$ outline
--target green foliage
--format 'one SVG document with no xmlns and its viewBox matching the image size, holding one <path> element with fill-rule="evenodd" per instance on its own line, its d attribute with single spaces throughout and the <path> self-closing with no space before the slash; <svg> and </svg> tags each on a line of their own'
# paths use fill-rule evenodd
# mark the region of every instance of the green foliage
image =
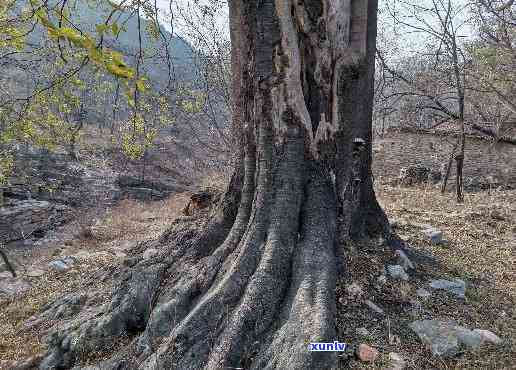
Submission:
<svg viewBox="0 0 516 370">
<path fill-rule="evenodd" d="M 204 92 L 198 91 L 191 89 L 183 88 L 179 93 L 180 100 L 179 101 L 179 105 L 182 110 L 187 113 L 194 114 L 200 112 L 204 106 L 206 102 L 206 96 Z"/>
<path fill-rule="evenodd" d="M 3 49 L 21 51 L 25 45 L 25 37 L 26 29 L 19 24 L 16 20 L 11 19 L 9 15 L 15 5 L 15 0 L 8 1 L 4 0 L 0 2 L 0 49 Z"/>
<path fill-rule="evenodd" d="M 10 153 L 3 153 L 0 157 L 0 184 L 2 184 L 6 183 L 8 179 L 12 172 L 14 164 L 14 158 L 12 154 Z"/>
<path fill-rule="evenodd" d="M 24 82 L 20 84 L 16 78 L 12 85 L 4 87 L 6 94 L 0 97 L 0 184 L 6 182 L 16 163 L 17 152 L 23 147 L 38 147 L 50 150 L 61 150 L 80 140 L 82 124 L 77 118 L 84 105 L 90 109 L 105 106 L 96 112 L 98 118 L 114 120 L 115 114 L 110 111 L 123 110 L 124 114 L 111 140 L 129 159 L 140 160 L 154 144 L 161 128 L 174 122 L 172 103 L 168 94 L 158 93 L 144 74 L 143 68 L 137 69 L 136 63 L 132 62 L 117 47 L 116 42 L 121 37 L 126 37 L 128 23 L 120 16 L 121 12 L 135 18 L 134 3 L 130 2 L 124 4 L 107 0 L 71 0 L 62 8 L 41 0 L 0 0 L 0 58 L 7 53 L 23 53 L 23 59 L 40 61 L 28 66 L 26 71 L 16 71 Z M 146 19 L 141 31 L 144 35 L 140 65 L 144 65 L 146 56 L 156 55 L 159 46 L 155 45 L 161 38 L 153 1 L 145 0 L 139 3 Z M 192 89 L 185 89 L 180 92 L 179 107 L 189 113 L 198 113 L 205 105 L 205 95 Z M 77 12 L 77 3 L 85 4 L 93 10 L 95 20 L 86 27 L 80 21 L 82 15 Z M 29 45 L 35 42 L 30 36 L 35 29 L 38 35 L 35 40 L 46 47 L 40 48 Z M 106 98 L 114 95 L 117 90 L 117 100 L 106 108 Z M 34 81 L 29 81 L 34 74 Z"/>
</svg>

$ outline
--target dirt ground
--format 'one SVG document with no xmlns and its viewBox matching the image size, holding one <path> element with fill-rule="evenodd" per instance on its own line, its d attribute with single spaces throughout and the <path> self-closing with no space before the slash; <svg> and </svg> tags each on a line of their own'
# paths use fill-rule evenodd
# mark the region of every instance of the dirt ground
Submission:
<svg viewBox="0 0 516 370">
<path fill-rule="evenodd" d="M 388 368 L 388 352 L 397 352 L 405 358 L 409 369 L 437 368 L 442 369 L 503 369 L 512 368 L 516 353 L 516 278 L 515 239 L 516 191 L 467 194 L 464 205 L 456 205 L 451 194 L 442 195 L 434 188 L 404 188 L 383 186 L 377 189 L 379 198 L 400 236 L 409 244 L 410 248 L 424 256 L 408 282 L 388 281 L 381 285 L 376 281 L 384 266 L 396 260 L 388 248 L 372 241 L 364 245 L 346 245 L 348 277 L 340 281 L 337 288 L 337 318 L 338 340 L 352 345 L 366 343 L 380 350 L 380 358 L 372 365 L 367 365 L 354 359 L 342 358 L 341 367 L 364 368 Z M 37 278 L 25 277 L 33 286 L 23 297 L 0 300 L 0 351 L 4 369 L 9 368 L 9 360 L 20 360 L 39 353 L 45 348 L 41 341 L 45 327 L 27 328 L 26 321 L 47 303 L 68 292 L 109 283 L 96 281 L 94 272 L 101 267 L 114 266 L 123 258 L 124 248 L 140 240 L 156 238 L 182 210 L 188 199 L 184 193 L 159 202 L 143 203 L 126 200 L 113 209 L 89 231 L 82 231 L 62 245 L 48 247 L 32 258 L 33 265 L 42 266 L 58 256 L 88 253 L 72 269 L 64 273 L 49 271 Z M 501 346 L 485 345 L 477 352 L 466 352 L 451 361 L 432 356 L 406 325 L 419 318 L 453 319 L 464 326 L 491 330 L 505 341 Z M 465 300 L 456 299 L 446 293 L 434 292 L 430 298 L 416 302 L 415 289 L 427 286 L 430 278 L 455 278 L 464 279 L 468 286 Z M 426 241 L 419 228 L 420 223 L 430 224 L 442 231 L 449 244 L 444 246 L 435 246 Z M 363 298 L 350 297 L 346 290 L 351 281 L 357 284 L 365 291 Z M 365 298 L 371 300 L 385 311 L 384 315 L 377 314 L 362 303 Z M 358 335 L 356 328 L 366 328 L 370 333 L 366 336 Z"/>
<path fill-rule="evenodd" d="M 465 203 L 458 205 L 451 192 L 443 195 L 433 186 L 405 187 L 390 186 L 388 180 L 398 175 L 400 167 L 423 162 L 435 167 L 446 161 L 452 140 L 433 136 L 413 137 L 409 135 L 404 137 L 385 137 L 376 143 L 374 169 L 377 195 L 397 233 L 419 258 L 408 282 L 387 281 L 383 283 L 377 282 L 385 265 L 396 263 L 395 255 L 380 241 L 370 241 L 361 245 L 343 245 L 347 259 L 346 275 L 337 285 L 337 311 L 336 324 L 339 341 L 354 345 L 365 343 L 379 349 L 380 355 L 374 364 L 365 364 L 352 357 L 341 357 L 341 368 L 389 368 L 388 352 L 398 352 L 406 361 L 408 369 L 515 369 L 516 341 L 516 190 L 493 190 L 465 194 Z M 92 216 L 86 214 L 56 231 L 57 237 L 41 246 L 10 251 L 20 276 L 32 285 L 23 296 L 9 298 L 0 295 L 0 369 L 10 369 L 12 362 L 44 352 L 42 340 L 46 327 L 27 327 L 27 321 L 47 304 L 68 293 L 97 287 L 104 284 L 107 293 L 111 282 L 98 279 L 95 273 L 101 269 L 114 268 L 124 260 L 127 251 L 140 241 L 158 238 L 182 211 L 189 199 L 189 194 L 176 194 L 165 200 L 156 202 L 122 201 L 106 212 Z M 409 322 L 423 318 L 444 320 L 452 319 L 469 328 L 489 329 L 503 339 L 503 345 L 483 345 L 479 351 L 462 353 L 452 360 L 433 356 L 408 327 Z M 484 142 L 470 141 L 466 150 L 465 177 L 491 175 L 503 181 L 516 183 L 516 147 L 495 147 Z M 424 299 L 416 297 L 416 288 L 428 287 L 429 279 L 461 278 L 468 284 L 464 301 L 446 293 L 433 291 L 431 297 Z M 447 245 L 431 245 L 421 231 L 420 224 L 429 224 L 443 232 Z M 66 256 L 77 256 L 78 262 L 67 272 L 57 272 L 48 268 L 48 262 Z M 351 283 L 357 284 L 363 292 L 360 297 L 350 296 L 347 289 Z M 383 309 L 384 314 L 375 313 L 363 303 L 367 298 Z M 220 187 L 221 178 L 214 178 L 205 180 L 204 186 Z M 41 277 L 28 276 L 33 269 L 45 270 Z M 357 333 L 358 328 L 367 330 L 367 335 Z"/>
<path fill-rule="evenodd" d="M 378 349 L 381 355 L 375 365 L 366 365 L 355 360 L 342 362 L 343 367 L 362 368 L 389 368 L 388 353 L 392 351 L 401 354 L 410 369 L 515 369 L 516 346 L 516 191 L 467 194 L 464 204 L 457 205 L 452 194 L 441 195 L 436 189 L 423 187 L 415 188 L 402 188 L 385 186 L 377 189 L 380 200 L 397 232 L 415 252 L 422 256 L 408 282 L 396 282 L 388 280 L 383 286 L 376 281 L 384 265 L 396 263 L 396 259 L 388 249 L 381 245 L 352 246 L 347 248 L 348 264 L 350 271 L 349 278 L 340 282 L 337 289 L 339 340 L 352 344 L 366 343 Z M 434 356 L 422 344 L 408 326 L 410 322 L 420 319 L 453 320 L 471 329 L 476 328 L 491 330 L 505 341 L 501 346 L 486 345 L 476 352 L 466 351 L 455 359 L 447 360 Z M 416 289 L 422 287 L 429 290 L 429 279 L 447 279 L 460 278 L 468 284 L 464 301 L 445 292 L 433 291 L 431 298 L 421 299 L 416 296 Z M 364 305 L 362 301 L 351 298 L 345 288 L 351 281 L 356 282 L 364 291 L 364 299 L 371 300 L 385 311 L 385 315 L 379 315 Z M 419 224 L 429 224 L 441 230 L 448 241 L 446 245 L 431 245 L 421 232 Z M 356 328 L 366 328 L 371 335 L 365 336 L 357 335 Z"/>
</svg>

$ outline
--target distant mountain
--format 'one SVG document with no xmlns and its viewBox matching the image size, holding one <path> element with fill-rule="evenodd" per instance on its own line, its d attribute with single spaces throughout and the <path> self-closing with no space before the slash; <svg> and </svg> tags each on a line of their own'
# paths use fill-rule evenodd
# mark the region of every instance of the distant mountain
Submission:
<svg viewBox="0 0 516 370">
<path fill-rule="evenodd" d="M 177 80 L 190 81 L 196 80 L 196 70 L 194 61 L 195 53 L 190 45 L 179 37 L 170 34 L 165 27 L 161 26 L 162 35 L 156 40 L 149 32 L 150 21 L 142 17 L 140 24 L 142 43 L 146 56 L 146 61 L 142 68 L 146 76 L 156 84 L 167 82 L 168 70 L 167 64 L 164 58 L 167 46 L 171 57 L 173 74 Z M 128 12 L 117 12 L 111 21 L 116 21 L 122 30 L 116 39 L 111 35 L 106 35 L 104 40 L 105 45 L 126 55 L 128 63 L 135 65 L 133 56 L 139 51 L 138 18 Z M 68 2 L 73 23 L 83 31 L 96 35 L 96 25 L 104 23 L 112 10 L 107 1 L 103 1 L 101 6 L 97 6 L 98 1 L 80 0 L 74 0 Z M 39 44 L 46 36 L 46 31 L 39 24 L 28 38 L 29 42 Z M 16 2 L 20 9 L 26 4 L 26 0 Z M 166 44 L 163 39 L 167 40 Z"/>
</svg>

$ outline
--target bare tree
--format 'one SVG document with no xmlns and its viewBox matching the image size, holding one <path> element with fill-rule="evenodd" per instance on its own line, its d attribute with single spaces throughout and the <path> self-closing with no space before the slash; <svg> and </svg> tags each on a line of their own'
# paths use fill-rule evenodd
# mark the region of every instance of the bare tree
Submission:
<svg viewBox="0 0 516 370">
<path fill-rule="evenodd" d="M 456 3 L 451 0 L 432 0 L 428 2 L 414 2 L 396 1 L 394 5 L 387 3 L 386 8 L 395 25 L 403 31 L 426 40 L 427 46 L 414 53 L 423 61 L 423 70 L 415 69 L 420 73 L 407 73 L 407 69 L 403 70 L 396 68 L 396 63 L 390 65 L 388 60 L 381 50 L 377 53 L 380 64 L 389 77 L 398 82 L 397 87 L 388 91 L 384 99 L 398 101 L 400 97 L 415 97 L 419 99 L 418 104 L 419 109 L 430 111 L 435 118 L 437 125 L 449 121 L 456 122 L 458 129 L 457 142 L 448 164 L 442 185 L 442 192 L 445 191 L 453 160 L 455 160 L 457 173 L 456 182 L 457 202 L 463 202 L 462 170 L 464 165 L 465 131 L 465 111 L 466 73 L 469 63 L 463 46 L 461 31 L 468 22 L 468 3 Z M 415 68 L 413 63 L 410 68 Z"/>
</svg>

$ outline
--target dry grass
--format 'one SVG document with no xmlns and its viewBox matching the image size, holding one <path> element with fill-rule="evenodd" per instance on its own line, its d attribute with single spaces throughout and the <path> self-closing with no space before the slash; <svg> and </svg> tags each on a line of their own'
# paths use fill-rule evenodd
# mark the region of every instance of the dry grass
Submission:
<svg viewBox="0 0 516 370">
<path fill-rule="evenodd" d="M 357 368 L 385 368 L 388 364 L 388 352 L 395 351 L 407 358 L 409 369 L 437 368 L 442 369 L 501 369 L 512 368 L 516 352 L 514 340 L 516 333 L 515 245 L 514 240 L 516 191 L 466 194 L 465 204 L 457 205 L 451 194 L 441 195 L 433 188 L 398 188 L 385 186 L 377 189 L 380 201 L 391 219 L 397 220 L 397 231 L 415 250 L 435 256 L 437 263 L 420 264 L 408 283 L 388 282 L 380 285 L 377 280 L 385 264 L 395 262 L 392 252 L 373 242 L 362 245 L 347 245 L 348 277 L 337 285 L 337 312 L 338 340 L 353 344 L 364 342 L 374 346 L 380 350 L 381 356 L 375 364 L 370 366 L 354 361 L 343 361 L 342 365 Z M 45 304 L 66 293 L 78 290 L 91 279 L 92 272 L 102 267 L 118 265 L 119 259 L 115 252 L 120 245 L 158 237 L 181 212 L 188 200 L 188 194 L 178 194 L 164 201 L 143 203 L 129 200 L 122 201 L 92 226 L 91 233 L 77 237 L 72 242 L 39 256 L 39 264 L 44 266 L 58 254 L 68 255 L 83 251 L 94 252 L 105 251 L 92 259 L 81 260 L 74 269 L 64 274 L 48 272 L 41 278 L 27 278 L 33 285 L 31 290 L 21 298 L 0 301 L 0 351 L 2 360 L 19 360 L 41 352 L 43 348 L 40 339 L 43 333 L 24 329 L 24 322 Z M 485 346 L 478 352 L 468 352 L 456 359 L 444 361 L 431 355 L 408 328 L 408 323 L 418 318 L 453 319 L 470 328 L 479 328 L 492 330 L 506 341 L 503 346 Z M 444 293 L 435 292 L 430 300 L 420 301 L 421 307 L 417 310 L 412 310 L 416 288 L 426 286 L 432 277 L 448 278 L 457 277 L 464 279 L 468 285 L 466 301 L 462 302 Z M 357 283 L 364 289 L 364 299 L 370 299 L 386 311 L 386 317 L 375 314 L 361 303 L 360 299 L 349 297 L 344 288 L 351 280 Z M 422 235 L 417 223 L 427 223 L 441 229 L 449 243 L 445 246 L 431 246 Z M 202 185 L 219 189 L 224 180 L 212 180 Z M 366 337 L 357 336 L 356 329 L 365 326 L 371 334 Z"/>
<path fill-rule="evenodd" d="M 120 263 L 119 246 L 132 245 L 139 241 L 157 238 L 181 212 L 188 199 L 188 194 L 179 194 L 158 202 L 139 202 L 125 199 L 112 209 L 99 221 L 94 224 L 90 233 L 78 232 L 76 238 L 63 245 L 58 245 L 35 254 L 33 263 L 40 268 L 46 269 L 47 264 L 59 256 L 72 255 L 81 252 L 89 252 L 94 258 L 81 258 L 74 268 L 63 274 L 49 270 L 42 277 L 34 278 L 28 277 L 22 271 L 21 276 L 32 284 L 31 289 L 21 297 L 10 299 L 0 298 L 0 369 L 3 369 L 1 360 L 21 360 L 44 351 L 44 346 L 40 341 L 44 332 L 25 329 L 24 323 L 33 315 L 39 312 L 46 303 L 51 302 L 64 295 L 79 290 L 89 283 L 93 272 L 106 267 L 115 266 Z M 104 282 L 96 282 L 90 287 L 109 292 L 109 286 L 101 287 Z"/>
<path fill-rule="evenodd" d="M 140 241 L 157 238 L 163 231 L 174 219 L 180 215 L 182 210 L 188 202 L 188 194 L 182 193 L 158 202 L 145 202 L 129 199 L 124 199 L 116 206 L 108 211 L 103 218 L 91 226 L 91 238 L 99 241 L 108 242 L 120 240 L 133 240 Z"/>
<path fill-rule="evenodd" d="M 436 189 L 428 187 L 410 188 L 383 187 L 377 189 L 381 204 L 387 212 L 391 220 L 396 220 L 398 234 L 416 251 L 435 257 L 435 262 L 420 264 L 408 284 L 388 281 L 385 285 L 378 284 L 376 279 L 385 264 L 393 264 L 396 260 L 391 252 L 379 246 L 353 247 L 348 248 L 348 259 L 350 278 L 363 286 L 366 295 L 386 311 L 386 318 L 374 314 L 362 304 L 348 301 L 344 288 L 350 281 L 340 281 L 337 292 L 343 302 L 338 303 L 338 313 L 339 339 L 355 344 L 365 342 L 378 348 L 382 355 L 376 364 L 368 366 L 354 361 L 344 363 L 354 368 L 384 368 L 388 363 L 388 352 L 393 351 L 402 354 L 407 360 L 408 369 L 513 369 L 516 356 L 516 268 L 515 219 L 516 191 L 467 194 L 464 204 L 457 205 L 452 194 L 441 195 Z M 431 355 L 408 327 L 408 323 L 418 319 L 452 319 L 471 329 L 478 328 L 491 330 L 505 340 L 502 346 L 485 345 L 477 352 L 467 352 L 452 360 L 445 360 Z M 418 287 L 429 289 L 428 283 L 431 278 L 461 278 L 467 282 L 466 300 L 462 301 L 442 292 L 433 292 L 430 299 L 418 299 L 421 306 L 415 310 L 413 302 L 417 297 L 415 292 Z M 431 245 L 422 234 L 419 224 L 429 224 L 441 230 L 448 241 L 446 246 Z M 360 337 L 355 333 L 358 327 L 365 327 L 372 333 L 368 338 Z M 401 343 L 392 340 L 393 336 L 400 337 Z"/>
<path fill-rule="evenodd" d="M 44 305 L 57 299 L 63 295 L 76 291 L 83 287 L 91 278 L 92 271 L 115 263 L 115 258 L 98 259 L 79 264 L 65 274 L 52 271 L 48 271 L 44 276 L 36 278 L 23 277 L 33 285 L 30 290 L 21 297 L 17 297 L 10 299 L 0 299 L 0 345 L 0 360 L 21 360 L 41 352 L 45 349 L 41 341 L 42 332 L 26 328 L 24 324 L 31 316 L 39 312 Z M 94 287 L 100 287 L 103 282 L 97 282 Z M 100 290 L 109 291 L 109 287 L 105 286 Z M 3 368 L 0 362 L 0 369 Z"/>
</svg>

